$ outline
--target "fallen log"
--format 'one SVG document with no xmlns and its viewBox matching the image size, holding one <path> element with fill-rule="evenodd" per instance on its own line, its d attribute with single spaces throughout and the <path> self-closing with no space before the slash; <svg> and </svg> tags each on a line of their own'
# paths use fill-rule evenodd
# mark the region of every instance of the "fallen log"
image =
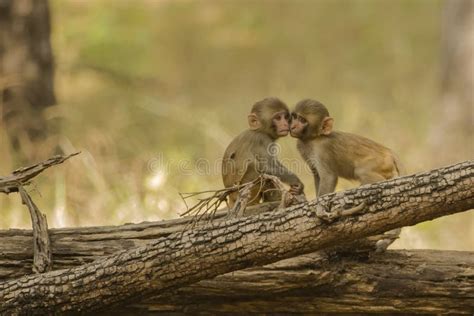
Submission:
<svg viewBox="0 0 474 316">
<path fill-rule="evenodd" d="M 70 268 L 92 262 L 102 257 L 121 251 L 148 244 L 152 240 L 168 236 L 174 233 L 181 233 L 194 224 L 194 217 L 186 217 L 177 219 L 116 226 L 82 227 L 53 229 L 48 230 L 51 241 L 55 270 Z M 33 231 L 24 229 L 0 230 L 0 282 L 31 274 L 33 252 Z M 366 256 L 375 250 L 377 242 L 381 239 L 391 238 L 395 240 L 398 236 L 388 236 L 384 233 L 356 240 L 340 246 L 331 247 L 328 252 L 344 253 L 349 252 L 353 255 Z M 270 202 L 248 207 L 245 212 L 246 216 L 259 214 L 274 210 L 278 207 L 279 202 Z M 226 210 L 218 212 L 214 217 L 215 221 L 223 220 L 227 214 Z M 202 227 L 205 223 L 197 223 L 198 227 Z"/>
<path fill-rule="evenodd" d="M 0 284 L 0 312 L 7 314 L 17 313 L 38 314 L 66 311 L 88 311 L 100 309 L 116 304 L 124 304 L 158 293 L 177 289 L 192 283 L 244 268 L 271 263 L 283 259 L 311 252 L 352 240 L 404 226 L 412 225 L 441 216 L 468 210 L 474 207 L 474 161 L 463 163 L 423 173 L 364 186 L 351 190 L 327 195 L 315 201 L 304 203 L 279 211 L 214 223 L 179 234 L 177 233 L 152 241 L 147 246 L 138 247 L 74 268 L 14 279 Z"/>
<path fill-rule="evenodd" d="M 310 254 L 284 260 L 274 264 L 229 273 L 182 288 L 168 294 L 154 297 L 120 310 L 122 312 L 136 315 L 156 312 L 196 314 L 204 311 L 211 314 L 260 313 L 284 314 L 293 313 L 309 314 L 316 313 L 345 313 L 466 314 L 474 312 L 474 252 L 419 250 L 390 250 L 384 253 L 374 254 L 368 259 L 349 257 L 332 257 L 322 252 Z"/>
<path fill-rule="evenodd" d="M 205 310 L 211 313 L 277 313 L 350 312 L 354 313 L 375 312 L 420 313 L 466 313 L 474 309 L 474 252 L 412 250 L 408 251 L 392 251 L 367 257 L 352 253 L 344 256 L 335 256 L 330 252 L 323 251 L 284 260 L 270 265 L 233 272 L 180 289 L 163 297 L 158 296 L 127 307 L 120 307 L 120 312 L 137 315 L 154 312 L 195 313 Z M 160 237 L 165 237 L 174 232 L 180 232 L 189 222 L 188 218 L 168 221 L 104 227 L 57 229 L 50 230 L 53 241 L 53 250 L 60 259 L 55 261 L 56 269 L 77 266 L 109 254 L 134 247 Z M 8 254 L 9 258 L 0 257 L 0 279 L 12 278 L 31 273 L 31 230 L 0 231 L 0 254 Z M 354 245 L 352 249 L 360 249 L 361 245 Z M 265 205 L 263 211 L 273 206 Z"/>
</svg>

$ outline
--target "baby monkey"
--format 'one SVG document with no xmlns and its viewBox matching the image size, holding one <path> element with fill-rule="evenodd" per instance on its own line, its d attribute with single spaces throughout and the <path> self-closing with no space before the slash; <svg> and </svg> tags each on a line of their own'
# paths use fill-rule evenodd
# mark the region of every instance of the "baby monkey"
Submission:
<svg viewBox="0 0 474 316">
<path fill-rule="evenodd" d="M 275 142 L 278 138 L 288 136 L 290 114 L 287 105 L 278 98 L 269 97 L 257 102 L 253 106 L 248 117 L 249 129 L 234 138 L 227 148 L 224 154 L 222 168 L 222 178 L 226 188 L 250 182 L 254 180 L 263 173 L 275 176 L 290 186 L 290 193 L 297 195 L 303 194 L 304 187 L 299 178 L 284 166 L 278 159 L 278 148 Z M 256 204 L 262 201 L 277 201 L 281 199 L 281 194 L 273 184 L 265 183 L 262 188 L 256 187 L 252 189 L 248 205 Z M 229 203 L 231 207 L 235 204 L 239 192 L 235 192 L 229 196 Z"/>
<path fill-rule="evenodd" d="M 392 150 L 367 138 L 353 134 L 333 130 L 334 119 L 330 117 L 328 110 L 322 103 L 309 99 L 298 102 L 292 114 L 291 129 L 291 136 L 298 138 L 297 148 L 313 173 L 316 190 L 318 197 L 334 191 L 339 177 L 358 181 L 362 184 L 373 183 L 396 177 L 401 174 L 399 160 Z"/>
</svg>

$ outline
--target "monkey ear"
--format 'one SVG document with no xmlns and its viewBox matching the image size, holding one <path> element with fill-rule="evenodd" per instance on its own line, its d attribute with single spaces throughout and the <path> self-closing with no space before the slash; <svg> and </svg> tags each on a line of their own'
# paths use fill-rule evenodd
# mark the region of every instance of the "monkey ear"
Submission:
<svg viewBox="0 0 474 316">
<path fill-rule="evenodd" d="M 249 126 L 251 130 L 256 130 L 260 128 L 261 127 L 261 123 L 258 117 L 255 113 L 252 113 L 248 115 L 248 120 Z"/>
<path fill-rule="evenodd" d="M 332 131 L 333 129 L 334 119 L 330 117 L 327 117 L 323 120 L 321 130 L 321 134 L 325 135 L 329 135 Z"/>
</svg>

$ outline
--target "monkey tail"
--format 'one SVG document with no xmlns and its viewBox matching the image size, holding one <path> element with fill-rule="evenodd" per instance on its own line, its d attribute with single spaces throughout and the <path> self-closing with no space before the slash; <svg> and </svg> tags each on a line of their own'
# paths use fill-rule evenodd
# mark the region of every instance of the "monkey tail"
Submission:
<svg viewBox="0 0 474 316">
<path fill-rule="evenodd" d="M 398 176 L 401 176 L 406 174 L 406 170 L 404 166 L 401 162 L 397 154 L 393 153 L 393 158 L 394 164 L 398 174 Z"/>
</svg>

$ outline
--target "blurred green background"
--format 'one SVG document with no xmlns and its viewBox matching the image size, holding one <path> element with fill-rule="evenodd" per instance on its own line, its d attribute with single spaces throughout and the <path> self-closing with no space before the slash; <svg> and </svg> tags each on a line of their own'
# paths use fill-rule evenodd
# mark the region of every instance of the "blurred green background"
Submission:
<svg viewBox="0 0 474 316">
<path fill-rule="evenodd" d="M 50 227 L 107 225 L 175 218 L 185 208 L 177 193 L 222 188 L 219 160 L 231 139 L 247 127 L 246 116 L 253 102 L 268 96 L 278 96 L 291 106 L 303 98 L 314 98 L 326 104 L 335 120 L 337 129 L 360 134 L 384 144 L 398 152 L 409 174 L 473 158 L 461 155 L 446 161 L 435 159 L 429 140 L 431 131 L 437 119 L 434 108 L 440 101 L 440 43 L 442 3 L 437 0 L 232 1 L 78 0 L 52 0 L 52 41 L 56 62 L 55 90 L 60 104 L 47 109 L 48 118 L 61 120 L 61 129 L 56 138 L 65 152 L 82 151 L 81 155 L 58 167 L 52 168 L 36 179 L 32 198 L 47 215 Z M 405 228 L 395 247 L 474 250 L 474 217 L 472 211 Z M 0 228 L 30 227 L 29 215 L 17 196 L 0 196 L 1 213 Z M 0 174 L 7 175 L 15 168 L 14 156 L 3 134 L 0 145 L 4 157 L 0 163 Z M 281 140 L 281 157 L 302 163 L 295 148 L 295 141 L 289 137 Z M 311 174 L 299 167 L 298 174 L 306 185 L 308 198 L 315 197 Z M 470 142 L 470 134 L 444 149 L 453 152 Z M 341 180 L 338 189 L 354 187 L 356 183 Z M 44 159 L 50 155 L 45 148 Z"/>
</svg>

